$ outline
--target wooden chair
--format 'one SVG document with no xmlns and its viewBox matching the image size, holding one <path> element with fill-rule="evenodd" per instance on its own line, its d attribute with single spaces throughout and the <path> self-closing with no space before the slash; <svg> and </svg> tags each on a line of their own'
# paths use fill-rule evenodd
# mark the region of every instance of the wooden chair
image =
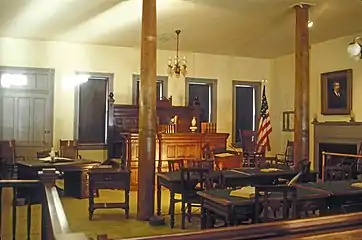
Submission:
<svg viewBox="0 0 362 240">
<path fill-rule="evenodd" d="M 12 178 L 16 178 L 16 171 L 17 173 L 16 162 L 17 160 L 21 160 L 24 161 L 25 159 L 24 157 L 16 155 L 16 147 L 15 140 L 6 141 L 2 140 L 4 141 L 0 141 L 0 167 L 2 171 L 1 172 L 1 178 L 8 178 L 8 177 Z"/>
<path fill-rule="evenodd" d="M 120 208 L 125 210 L 126 219 L 129 218 L 129 203 L 130 181 L 130 171 L 117 168 L 112 168 L 105 165 L 90 169 L 88 173 L 89 177 L 89 196 L 88 200 L 89 204 L 88 211 L 89 219 L 92 220 L 95 209 L 101 209 Z M 101 189 L 122 190 L 125 192 L 125 198 L 124 202 L 110 203 L 95 203 L 94 200 L 95 193 L 99 190 L 103 190 Z"/>
<path fill-rule="evenodd" d="M 81 155 L 78 154 L 78 145 L 76 140 L 60 140 L 60 142 L 59 146 L 60 150 L 59 152 L 61 157 L 73 159 L 81 159 Z"/>
<path fill-rule="evenodd" d="M 178 160 L 168 160 L 168 168 L 169 172 L 180 171 L 184 166 L 184 160 L 180 159 L 176 159 Z M 174 195 L 172 196 L 170 196 L 169 209 L 169 215 L 174 215 L 175 213 L 175 204 L 179 203 L 183 200 L 180 198 L 175 198 L 174 194 L 181 194 L 181 191 L 177 191 L 175 192 L 171 192 L 169 193 Z"/>
<path fill-rule="evenodd" d="M 215 161 L 213 160 L 188 160 L 187 163 L 187 167 L 195 168 L 199 168 L 208 169 L 211 171 L 215 169 Z"/>
<path fill-rule="evenodd" d="M 168 168 L 169 172 L 179 171 L 183 166 L 184 168 L 184 160 L 180 159 L 175 159 L 177 160 L 169 160 L 167 161 L 168 165 Z"/>
<path fill-rule="evenodd" d="M 357 162 L 358 160 L 344 157 L 332 156 L 326 156 L 326 160 L 324 170 L 325 181 L 339 181 L 351 179 L 354 177 L 357 167 Z"/>
<path fill-rule="evenodd" d="M 284 164 L 290 166 L 292 166 L 294 163 L 294 141 L 292 141 L 288 140 L 286 146 L 285 151 L 284 153 L 276 154 L 275 159 L 276 164 Z"/>
<path fill-rule="evenodd" d="M 249 168 L 253 163 L 253 159 L 256 147 L 256 132 L 251 130 L 239 130 L 240 140 L 241 138 L 241 143 L 243 151 L 244 161 L 244 165 L 248 166 Z"/>
<path fill-rule="evenodd" d="M 266 185 L 262 186 L 255 186 L 255 214 L 254 223 L 267 222 L 273 220 L 278 220 L 295 219 L 297 216 L 297 191 L 294 186 L 278 185 Z M 281 218 L 278 218 L 275 213 L 280 210 L 282 208 L 282 213 Z M 269 218 L 269 213 L 271 209 L 274 213 L 274 219 Z"/>
<path fill-rule="evenodd" d="M 266 164 L 265 149 L 262 149 L 260 152 L 257 148 L 257 138 L 256 131 L 248 130 L 239 130 L 240 137 L 242 141 L 243 154 L 244 158 L 244 165 L 248 167 L 262 167 Z"/>
<path fill-rule="evenodd" d="M 226 188 L 225 179 L 222 171 L 217 171 L 219 172 L 208 172 L 210 173 L 206 175 L 205 180 L 205 188 L 206 190 L 217 189 L 224 189 Z"/>
<path fill-rule="evenodd" d="M 201 200 L 197 193 L 198 191 L 202 191 L 206 189 L 206 179 L 207 175 L 211 172 L 209 168 L 181 168 L 181 185 L 182 197 L 181 204 L 182 202 L 181 211 L 181 229 L 185 229 L 185 219 L 187 215 L 189 222 L 191 221 L 192 207 L 201 207 Z M 187 208 L 187 214 L 186 211 L 186 206 Z"/>
</svg>

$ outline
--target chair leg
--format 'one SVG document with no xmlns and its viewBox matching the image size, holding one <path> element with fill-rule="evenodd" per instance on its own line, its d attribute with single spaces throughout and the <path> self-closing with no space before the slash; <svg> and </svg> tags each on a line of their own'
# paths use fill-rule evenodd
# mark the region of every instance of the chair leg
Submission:
<svg viewBox="0 0 362 240">
<path fill-rule="evenodd" d="M 188 205 L 187 203 L 187 207 L 188 213 L 187 211 L 188 222 L 191 222 L 192 209 L 192 205 L 189 203 Z"/>
<path fill-rule="evenodd" d="M 181 229 L 185 229 L 185 222 L 186 208 L 185 210 L 186 206 L 184 199 L 182 199 L 181 212 Z"/>
<path fill-rule="evenodd" d="M 125 192 L 125 205 L 126 203 L 125 212 L 126 219 L 130 218 L 129 217 L 129 207 L 130 209 L 129 204 L 129 192 L 127 189 Z"/>
</svg>

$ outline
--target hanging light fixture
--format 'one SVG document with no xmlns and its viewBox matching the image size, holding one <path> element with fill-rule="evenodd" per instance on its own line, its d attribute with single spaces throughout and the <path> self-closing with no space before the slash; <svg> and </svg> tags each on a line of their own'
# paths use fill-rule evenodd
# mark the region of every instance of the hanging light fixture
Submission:
<svg viewBox="0 0 362 240">
<path fill-rule="evenodd" d="M 347 50 L 347 52 L 351 58 L 355 59 L 357 61 L 361 59 L 362 59 L 362 38 L 358 37 L 357 37 L 348 45 Z"/>
<path fill-rule="evenodd" d="M 176 54 L 174 61 L 173 62 L 171 57 L 170 56 L 168 63 L 168 74 L 171 76 L 176 75 L 176 77 L 179 77 L 181 73 L 184 76 L 186 76 L 187 72 L 187 66 L 186 57 L 183 57 L 182 61 L 180 60 L 179 55 L 179 36 L 181 32 L 181 30 L 177 30 L 175 31 L 177 39 Z"/>
</svg>

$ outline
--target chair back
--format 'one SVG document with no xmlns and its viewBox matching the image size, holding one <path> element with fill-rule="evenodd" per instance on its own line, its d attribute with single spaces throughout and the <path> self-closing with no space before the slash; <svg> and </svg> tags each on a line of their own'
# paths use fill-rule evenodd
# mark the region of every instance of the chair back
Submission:
<svg viewBox="0 0 362 240">
<path fill-rule="evenodd" d="M 15 164 L 15 140 L 13 140 L 7 141 L 4 140 L 0 141 L 0 165 L 11 165 Z"/>
<path fill-rule="evenodd" d="M 210 174 L 210 170 L 206 168 L 194 167 L 186 167 L 188 168 L 183 167 L 182 169 L 181 167 L 181 183 L 182 193 L 186 195 L 189 195 L 198 191 L 201 191 L 206 190 L 206 177 Z"/>
<path fill-rule="evenodd" d="M 169 160 L 167 161 L 168 165 L 168 168 L 169 172 L 179 171 L 180 169 L 184 167 L 184 160 L 180 159 L 175 159 L 177 160 Z"/>
<path fill-rule="evenodd" d="M 226 188 L 225 179 L 223 174 L 222 171 L 214 171 L 216 172 L 209 173 L 206 177 L 206 182 L 205 184 L 206 190 L 217 189 L 224 189 Z"/>
<path fill-rule="evenodd" d="M 77 159 L 81 158 L 79 154 L 78 153 L 78 146 L 77 141 L 73 140 L 60 140 L 60 145 L 59 143 L 60 151 L 60 157 L 68 158 L 73 159 Z"/>
<path fill-rule="evenodd" d="M 215 161 L 213 160 L 190 160 L 188 161 L 187 162 L 187 167 L 195 168 L 199 168 L 208 169 L 210 171 L 214 170 L 215 168 Z"/>
<path fill-rule="evenodd" d="M 286 145 L 285 154 L 285 163 L 288 165 L 293 165 L 294 163 L 294 141 L 292 141 L 288 140 Z"/>
<path fill-rule="evenodd" d="M 264 185 L 262 186 L 255 186 L 255 222 L 268 221 L 269 219 L 269 214 L 270 210 L 275 213 L 282 209 L 282 213 L 281 217 L 275 216 L 274 217 L 285 220 L 288 219 L 295 219 L 297 215 L 297 191 L 296 187 L 292 186 L 282 185 Z"/>
<path fill-rule="evenodd" d="M 243 152 L 247 153 L 251 153 L 255 152 L 256 148 L 256 143 L 257 139 L 256 135 L 256 131 L 248 130 L 239 130 L 239 133 L 242 144 Z"/>
</svg>

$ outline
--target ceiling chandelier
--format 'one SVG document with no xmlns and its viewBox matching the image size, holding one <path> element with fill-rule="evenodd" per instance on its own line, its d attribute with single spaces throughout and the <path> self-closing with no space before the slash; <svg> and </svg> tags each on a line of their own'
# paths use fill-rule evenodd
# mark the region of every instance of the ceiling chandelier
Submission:
<svg viewBox="0 0 362 240">
<path fill-rule="evenodd" d="M 357 37 L 348 45 L 347 49 L 347 53 L 348 51 L 349 56 L 357 61 L 361 59 L 362 59 L 362 39 L 361 37 Z"/>
<path fill-rule="evenodd" d="M 176 77 L 179 77 L 181 73 L 184 76 L 186 76 L 187 72 L 187 66 L 186 57 L 183 57 L 182 61 L 180 60 L 179 55 L 179 36 L 181 32 L 181 30 L 177 30 L 175 31 L 177 39 L 176 51 L 176 55 L 174 60 L 173 62 L 171 57 L 169 57 L 168 66 L 168 74 L 171 76 L 176 75 Z"/>
</svg>

